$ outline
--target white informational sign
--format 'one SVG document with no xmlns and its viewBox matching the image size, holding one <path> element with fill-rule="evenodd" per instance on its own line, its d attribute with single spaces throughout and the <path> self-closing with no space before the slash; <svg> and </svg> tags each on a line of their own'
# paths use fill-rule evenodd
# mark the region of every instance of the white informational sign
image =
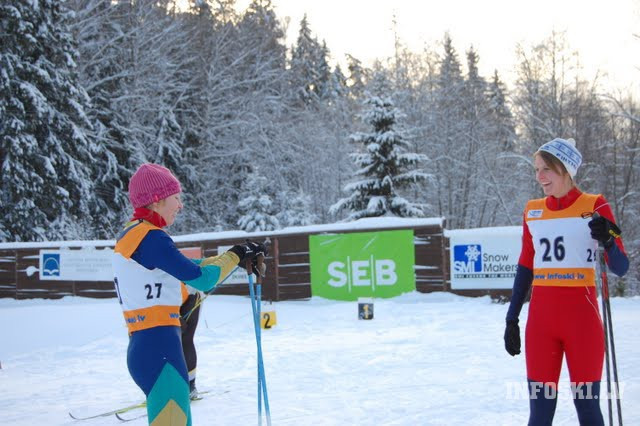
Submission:
<svg viewBox="0 0 640 426">
<path fill-rule="evenodd" d="M 248 284 L 248 275 L 243 267 L 239 267 L 231 274 L 224 280 L 224 284 Z M 218 246 L 218 253 L 219 255 L 229 250 L 233 246 L 230 245 L 226 246 Z M 255 274 L 253 276 L 254 283 L 256 279 Z"/>
<path fill-rule="evenodd" d="M 501 227 L 499 228 L 482 228 L 463 230 L 446 231 L 446 234 L 450 239 L 451 290 L 485 289 L 512 289 L 521 247 L 522 227 Z"/>
<path fill-rule="evenodd" d="M 59 250 L 40 250 L 39 275 L 41 280 L 87 281 L 113 281 L 114 276 L 112 265 L 112 261 L 113 249 L 107 248 L 98 250 L 91 248 L 89 249 L 71 250 L 67 249 Z"/>
</svg>

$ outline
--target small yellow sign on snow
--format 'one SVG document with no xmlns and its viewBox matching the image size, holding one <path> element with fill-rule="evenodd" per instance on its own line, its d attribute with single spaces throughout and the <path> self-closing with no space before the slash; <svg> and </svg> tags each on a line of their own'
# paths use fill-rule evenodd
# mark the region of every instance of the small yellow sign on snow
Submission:
<svg viewBox="0 0 640 426">
<path fill-rule="evenodd" d="M 262 330 L 263 329 L 269 329 L 276 325 L 277 325 L 277 319 L 276 312 L 274 311 L 266 311 L 261 313 L 261 319 L 260 321 Z"/>
</svg>

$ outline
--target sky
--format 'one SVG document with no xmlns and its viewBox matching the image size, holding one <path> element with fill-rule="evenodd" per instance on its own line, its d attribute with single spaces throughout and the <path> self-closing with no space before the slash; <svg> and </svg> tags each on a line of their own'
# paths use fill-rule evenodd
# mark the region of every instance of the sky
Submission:
<svg viewBox="0 0 640 426">
<path fill-rule="evenodd" d="M 608 72 L 608 80 L 604 82 L 610 87 L 625 88 L 640 78 L 640 41 L 633 33 L 640 35 L 640 0 L 610 0 L 606 2 L 593 0 L 539 0 L 526 2 L 509 0 L 317 0 L 271 0 L 280 19 L 291 18 L 286 39 L 288 46 L 295 42 L 301 18 L 306 12 L 312 32 L 320 39 L 326 41 L 334 59 L 340 63 L 347 52 L 369 65 L 377 58 L 391 57 L 394 51 L 394 15 L 396 22 L 396 29 L 400 42 L 419 53 L 425 45 L 438 46 L 447 30 L 451 36 L 460 58 L 464 60 L 464 53 L 472 44 L 480 56 L 480 72 L 489 77 L 496 68 L 506 81 L 513 79 L 516 43 L 522 43 L 524 47 L 540 42 L 551 35 L 552 31 L 565 32 L 571 48 L 579 51 L 585 77 L 592 79 L 598 70 Z M 237 6 L 242 10 L 250 0 L 238 0 Z"/>
</svg>

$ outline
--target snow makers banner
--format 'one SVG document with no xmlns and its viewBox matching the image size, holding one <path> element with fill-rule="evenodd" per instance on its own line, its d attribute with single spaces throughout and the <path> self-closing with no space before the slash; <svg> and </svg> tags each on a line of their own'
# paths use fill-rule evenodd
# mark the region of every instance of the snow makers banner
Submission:
<svg viewBox="0 0 640 426">
<path fill-rule="evenodd" d="M 450 238 L 451 290 L 487 289 L 512 289 L 521 247 L 522 227 L 500 227 L 498 228 L 479 228 L 475 229 L 446 231 L 446 235 Z"/>
<path fill-rule="evenodd" d="M 313 235 L 309 237 L 312 295 L 335 300 L 355 301 L 360 297 L 373 297 L 388 298 L 415 290 L 413 230 L 408 230 L 321 235 Z"/>
</svg>

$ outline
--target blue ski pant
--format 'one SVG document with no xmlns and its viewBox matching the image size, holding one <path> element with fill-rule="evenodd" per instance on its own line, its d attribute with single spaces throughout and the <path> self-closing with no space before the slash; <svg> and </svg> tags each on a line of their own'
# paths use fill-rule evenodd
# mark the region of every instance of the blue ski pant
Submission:
<svg viewBox="0 0 640 426">
<path fill-rule="evenodd" d="M 191 420 L 188 373 L 182 347 L 180 326 L 160 326 L 134 332 L 130 338 L 127 355 L 127 362 L 130 375 L 147 397 L 147 409 L 149 424 L 155 426 L 191 426 Z"/>
</svg>

